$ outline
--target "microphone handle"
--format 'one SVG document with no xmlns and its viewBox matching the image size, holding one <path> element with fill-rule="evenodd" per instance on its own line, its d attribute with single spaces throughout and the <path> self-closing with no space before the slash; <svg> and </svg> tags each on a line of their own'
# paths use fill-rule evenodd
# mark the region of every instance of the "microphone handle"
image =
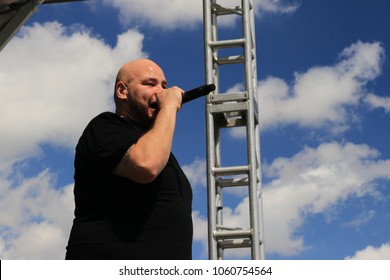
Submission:
<svg viewBox="0 0 390 280">
<path fill-rule="evenodd" d="M 197 98 L 204 96 L 215 90 L 215 85 L 213 84 L 207 84 L 209 85 L 204 85 L 182 93 L 182 104 L 186 103 Z"/>
<path fill-rule="evenodd" d="M 215 90 L 215 88 L 216 88 L 214 84 L 207 84 L 209 85 L 204 85 L 193 89 L 182 93 L 182 104 L 186 103 L 197 98 L 204 96 Z M 156 109 L 157 109 L 157 103 L 152 103 L 154 104 L 150 104 L 150 107 Z"/>
</svg>

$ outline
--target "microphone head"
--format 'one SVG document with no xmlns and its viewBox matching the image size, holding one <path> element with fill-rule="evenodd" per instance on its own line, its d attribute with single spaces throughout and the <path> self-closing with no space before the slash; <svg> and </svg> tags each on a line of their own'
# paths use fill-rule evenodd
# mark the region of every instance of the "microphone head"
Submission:
<svg viewBox="0 0 390 280">
<path fill-rule="evenodd" d="M 211 92 L 215 90 L 216 88 L 215 84 L 208 84 L 207 86 L 206 84 L 207 90 L 207 91 Z"/>
</svg>

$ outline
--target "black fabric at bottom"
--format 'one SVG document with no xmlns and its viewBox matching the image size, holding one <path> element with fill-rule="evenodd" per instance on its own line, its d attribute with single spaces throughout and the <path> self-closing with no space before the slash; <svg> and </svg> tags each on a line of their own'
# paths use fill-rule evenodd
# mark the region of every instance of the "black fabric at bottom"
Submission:
<svg viewBox="0 0 390 280">
<path fill-rule="evenodd" d="M 168 244 L 162 245 L 161 243 L 157 244 L 137 242 L 138 243 L 107 243 L 74 245 L 71 249 L 67 251 L 65 258 L 67 260 L 103 260 L 101 259 L 110 260 L 177 260 L 179 255 L 183 261 L 192 259 L 191 252 L 186 252 L 185 248 L 178 248 L 177 246 Z M 183 249 L 182 253 L 177 251 Z"/>
</svg>

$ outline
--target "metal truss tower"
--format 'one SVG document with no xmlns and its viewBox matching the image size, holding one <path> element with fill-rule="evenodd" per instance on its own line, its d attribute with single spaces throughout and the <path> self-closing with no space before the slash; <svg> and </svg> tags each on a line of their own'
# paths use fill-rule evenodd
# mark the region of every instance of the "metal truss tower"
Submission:
<svg viewBox="0 0 390 280">
<path fill-rule="evenodd" d="M 203 0 L 205 61 L 206 84 L 216 84 L 216 90 L 207 97 L 206 105 L 207 149 L 208 218 L 209 259 L 224 259 L 224 249 L 250 248 L 252 259 L 264 259 L 264 239 L 260 155 L 260 139 L 257 86 L 256 48 L 253 0 L 239 0 L 236 7 L 224 7 L 215 0 Z M 225 188 L 243 187 L 248 196 L 248 213 L 249 221 L 244 225 L 232 226 L 224 223 L 223 210 L 223 193 Z M 246 162 L 243 164 L 223 166 L 221 143 L 227 133 L 222 133 L 222 129 L 236 129 L 240 127 L 246 132 Z M 243 92 L 220 92 L 221 87 L 220 68 L 225 67 L 228 72 L 232 64 L 243 64 Z M 223 40 L 218 38 L 218 20 L 229 15 L 234 15 L 239 17 L 242 24 L 242 34 L 240 38 Z M 228 153 L 232 151 L 223 151 Z"/>
<path fill-rule="evenodd" d="M 50 4 L 71 2 L 82 1 L 88 1 L 86 0 L 0 0 L 0 52 L 13 37 L 34 12 L 36 12 L 39 6 L 45 4 Z"/>
</svg>

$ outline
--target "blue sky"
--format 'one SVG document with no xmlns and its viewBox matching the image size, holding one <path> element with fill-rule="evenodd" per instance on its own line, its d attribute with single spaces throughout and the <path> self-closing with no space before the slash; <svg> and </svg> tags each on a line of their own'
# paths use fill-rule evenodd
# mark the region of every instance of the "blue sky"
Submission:
<svg viewBox="0 0 390 280">
<path fill-rule="evenodd" d="M 261 143 L 266 259 L 390 259 L 390 129 L 390 63 L 389 0 L 327 0 L 305 1 L 255 0 L 259 95 L 260 103 Z M 150 57 L 162 66 L 170 85 L 177 85 L 186 90 L 204 84 L 202 1 L 165 0 L 103 0 L 84 3 L 42 5 L 0 54 L 0 208 L 0 259 L 63 259 L 73 215 L 73 165 L 74 147 L 84 127 L 92 117 L 101 112 L 113 110 L 112 93 L 114 77 L 119 67 L 127 61 L 141 57 Z M 179 113 L 173 151 L 192 182 L 194 197 L 194 259 L 207 259 L 207 222 L 205 174 L 205 133 L 204 100 L 200 99 L 185 105 Z M 246 197 L 241 191 L 226 193 L 225 221 L 233 225 L 248 219 Z M 239 131 L 224 134 L 223 155 L 225 162 L 243 161 L 245 140 Z M 233 18 L 223 23 L 220 36 L 231 37 L 239 33 L 240 27 Z M 225 73 L 222 89 L 228 90 L 241 85 L 235 70 Z M 248 250 L 227 251 L 227 258 L 248 258 Z M 224 0 L 233 5 L 236 0 Z"/>
</svg>

